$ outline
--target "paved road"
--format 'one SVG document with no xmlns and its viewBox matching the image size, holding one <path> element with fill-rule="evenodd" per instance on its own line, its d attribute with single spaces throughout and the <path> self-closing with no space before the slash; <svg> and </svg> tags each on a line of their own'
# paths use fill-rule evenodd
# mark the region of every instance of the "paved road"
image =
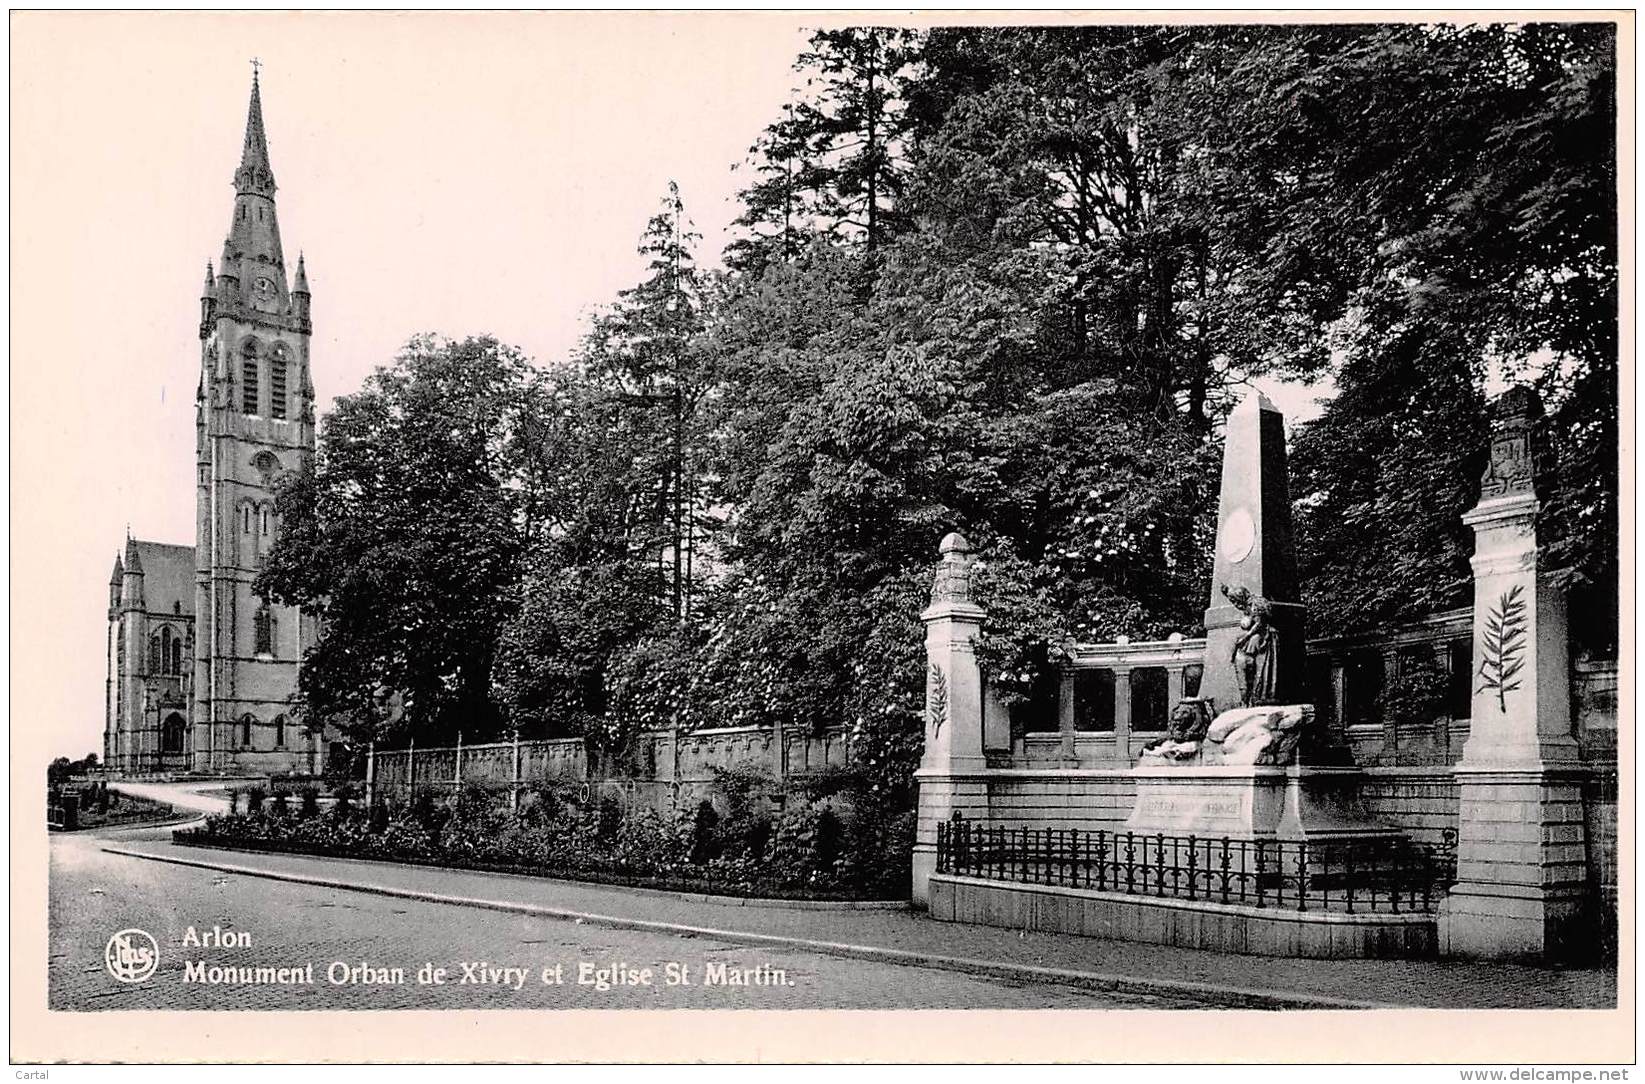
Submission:
<svg viewBox="0 0 1645 1084">
<path fill-rule="evenodd" d="M 1095 992 L 1060 985 L 1015 984 L 991 978 L 666 934 L 624 930 L 267 880 L 104 853 L 103 842 L 164 838 L 165 833 L 154 829 L 53 836 L 51 843 L 49 1002 L 54 1009 L 669 1008 L 1194 1008 L 1185 998 Z M 112 933 L 130 927 L 146 930 L 159 942 L 160 963 L 152 978 L 140 984 L 118 983 L 105 968 L 104 951 Z M 214 985 L 185 981 L 189 960 L 213 967 L 313 968 L 313 984 Z M 652 971 L 651 985 L 578 983 L 579 967 L 586 962 L 597 967 Z M 462 983 L 464 962 L 526 970 L 523 986 Z M 185 946 L 189 928 L 204 936 L 215 927 L 250 937 L 250 947 Z M 747 971 L 749 985 L 703 985 L 710 965 L 724 965 L 727 975 Z M 424 963 L 447 969 L 448 984 L 419 985 L 416 975 Z M 667 964 L 679 964 L 691 985 L 665 985 Z M 334 986 L 326 974 L 335 961 L 348 973 L 357 980 Z M 396 968 L 405 982 L 387 985 L 361 981 Z M 543 971 L 559 965 L 559 984 L 543 983 Z"/>
<path fill-rule="evenodd" d="M 109 789 L 148 800 L 169 804 L 186 811 L 205 813 L 218 813 L 227 811 L 227 802 L 220 792 L 228 786 L 236 784 L 235 780 L 220 780 L 179 783 L 150 783 L 119 781 L 109 781 Z"/>
</svg>

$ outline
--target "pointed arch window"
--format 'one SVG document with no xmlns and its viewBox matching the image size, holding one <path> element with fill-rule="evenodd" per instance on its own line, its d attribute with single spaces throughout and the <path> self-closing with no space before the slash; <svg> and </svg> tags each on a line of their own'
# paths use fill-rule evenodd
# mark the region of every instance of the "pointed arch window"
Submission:
<svg viewBox="0 0 1645 1084">
<path fill-rule="evenodd" d="M 284 748 L 285 742 L 286 718 L 284 714 L 280 714 L 275 717 L 273 721 L 274 729 L 274 743 L 276 748 Z"/>
<path fill-rule="evenodd" d="M 255 340 L 248 340 L 243 347 L 242 368 L 242 409 L 245 414 L 259 414 L 260 397 L 258 348 Z"/>
<path fill-rule="evenodd" d="M 240 719 L 240 745 L 245 748 L 251 748 L 253 743 L 253 727 L 256 719 L 248 712 Z"/>
<path fill-rule="evenodd" d="M 278 519 L 272 502 L 265 502 L 258 505 L 258 530 L 256 550 L 258 557 L 262 558 L 271 548 L 278 529 Z"/>
<path fill-rule="evenodd" d="M 155 674 L 176 675 L 181 673 L 181 659 L 182 639 L 168 624 L 157 631 L 151 639 L 150 648 L 150 672 Z"/>
<path fill-rule="evenodd" d="M 268 606 L 265 602 L 258 610 L 254 619 L 255 645 L 255 653 L 259 655 L 272 655 L 275 630 L 275 618 Z"/>
<path fill-rule="evenodd" d="M 180 714 L 174 712 L 167 717 L 163 726 L 162 747 L 163 752 L 173 754 L 182 753 L 184 749 L 185 722 Z"/>
</svg>

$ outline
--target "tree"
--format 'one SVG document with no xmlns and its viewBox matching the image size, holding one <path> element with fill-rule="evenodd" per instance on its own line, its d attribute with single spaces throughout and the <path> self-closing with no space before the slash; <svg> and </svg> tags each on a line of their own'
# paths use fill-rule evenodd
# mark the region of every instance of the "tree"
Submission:
<svg viewBox="0 0 1645 1084">
<path fill-rule="evenodd" d="M 621 292 L 614 306 L 598 317 L 581 347 L 579 363 L 591 381 L 627 413 L 622 424 L 634 426 L 642 444 L 650 442 L 649 463 L 629 459 L 636 471 L 654 478 L 650 531 L 635 536 L 635 545 L 652 552 L 669 573 L 667 581 L 671 605 L 682 621 L 690 618 L 702 483 L 698 453 L 700 412 L 713 389 L 713 358 L 705 343 L 705 287 L 695 262 L 694 245 L 699 238 L 687 218 L 678 188 L 671 182 L 660 212 L 650 219 L 638 249 L 647 259 L 647 276 L 639 284 Z"/>
<path fill-rule="evenodd" d="M 485 337 L 450 342 L 426 336 L 412 340 L 392 366 L 377 369 L 358 393 L 340 398 L 323 423 L 317 456 L 277 496 L 282 531 L 256 584 L 259 594 L 318 615 L 321 635 L 304 660 L 299 683 L 299 707 L 309 719 L 334 722 L 359 740 L 414 737 L 429 743 L 496 730 L 499 720 L 489 695 L 491 663 L 500 630 L 513 607 L 523 542 L 523 482 L 511 450 L 520 435 L 525 408 L 526 362 L 518 351 Z"/>
<path fill-rule="evenodd" d="M 1207 435 L 1241 382 L 1271 370 L 1307 373 L 1327 361 L 1304 303 L 1320 292 L 1311 268 L 1295 265 L 1275 271 L 1264 248 L 1268 234 L 1243 211 L 1245 178 L 1224 168 L 1198 107 L 1201 81 L 1239 47 L 1213 29 L 1152 27 L 1095 27 L 1066 29 L 945 29 L 933 31 L 924 56 L 930 75 L 912 96 L 921 167 L 910 191 L 910 211 L 962 252 L 1005 246 L 1038 250 L 1055 257 L 1055 289 L 1041 312 L 1041 347 L 1073 384 L 1092 377 L 1114 378 L 1140 391 L 1146 408 L 1161 416 L 1180 414 Z"/>
<path fill-rule="evenodd" d="M 1206 113 L 1225 129 L 1224 153 L 1243 174 L 1270 174 L 1280 183 L 1252 186 L 1252 200 L 1264 217 L 1279 224 L 1276 263 L 1303 258 L 1357 269 L 1338 334 L 1345 394 L 1299 442 L 1299 458 L 1314 462 L 1311 488 L 1323 503 L 1304 529 L 1305 551 L 1318 554 L 1319 611 L 1373 623 L 1411 614 L 1411 605 L 1460 604 L 1461 555 L 1469 544 L 1453 518 L 1474 500 L 1484 449 L 1483 386 L 1521 379 L 1538 384 L 1548 405 L 1551 462 L 1539 482 L 1545 505 L 1538 528 L 1547 563 L 1571 570 L 1578 586 L 1573 604 L 1601 617 L 1577 628 L 1587 646 L 1608 651 L 1615 643 L 1616 555 L 1616 452 L 1615 43 L 1612 28 L 1598 24 L 1302 27 L 1266 37 L 1240 64 L 1241 85 Z M 1399 517 L 1418 510 L 1453 537 L 1379 549 L 1413 530 Z M 1350 493 L 1365 497 L 1349 516 L 1368 530 L 1330 542 Z M 1392 480 L 1381 498 L 1365 493 L 1367 478 Z"/>
<path fill-rule="evenodd" d="M 671 626 L 691 624 L 699 608 L 700 556 L 709 532 L 705 439 L 715 388 L 715 354 L 706 330 L 712 287 L 695 265 L 693 232 L 677 188 L 671 184 L 660 211 L 649 221 L 639 249 L 647 259 L 647 276 L 597 317 L 572 362 L 550 368 L 527 389 L 526 438 L 521 449 L 530 486 L 531 550 L 519 608 L 505 625 L 492 679 L 494 695 L 514 726 L 530 732 L 586 736 L 596 747 L 619 749 L 630 735 L 635 714 L 616 704 L 619 684 L 632 689 L 639 657 L 679 635 Z"/>
<path fill-rule="evenodd" d="M 917 36 L 912 31 L 887 27 L 857 27 L 817 31 L 793 67 L 805 76 L 804 89 L 749 150 L 758 179 L 743 192 L 744 213 L 737 221 L 750 232 L 730 249 L 732 264 L 755 268 L 773 259 L 790 259 L 804 246 L 803 233 L 820 232 L 859 246 L 870 283 L 877 251 L 906 223 L 899 204 L 907 168 L 907 119 L 903 92 L 916 57 Z"/>
<path fill-rule="evenodd" d="M 1319 419 L 1303 426 L 1292 442 L 1291 473 L 1301 579 L 1313 634 L 1342 636 L 1470 603 L 1472 536 L 1460 518 L 1477 498 L 1487 429 L 1479 368 L 1477 340 L 1442 327 L 1419 324 L 1376 347 L 1350 356 L 1338 371 L 1338 392 Z"/>
</svg>

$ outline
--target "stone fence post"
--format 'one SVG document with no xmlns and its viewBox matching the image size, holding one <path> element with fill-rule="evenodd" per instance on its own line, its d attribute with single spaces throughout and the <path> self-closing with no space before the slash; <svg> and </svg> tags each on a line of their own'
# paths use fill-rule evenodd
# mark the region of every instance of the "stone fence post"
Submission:
<svg viewBox="0 0 1645 1084">
<path fill-rule="evenodd" d="M 521 755 L 519 731 L 515 729 L 511 731 L 512 759 L 512 765 L 509 807 L 511 811 L 517 811 L 519 806 L 519 794 L 521 783 Z"/>
<path fill-rule="evenodd" d="M 365 805 L 368 810 L 374 808 L 375 802 L 375 741 L 371 741 L 368 745 L 366 770 L 365 775 Z"/>
<path fill-rule="evenodd" d="M 918 790 L 916 833 L 913 857 L 912 898 L 917 905 L 925 905 L 929 898 L 928 881 L 936 869 L 936 826 L 958 814 L 987 815 L 987 794 L 983 737 L 984 693 L 982 674 L 974 647 L 987 613 L 972 601 L 970 583 L 973 559 L 970 546 L 959 533 L 951 533 L 941 541 L 930 606 L 920 615 L 926 627 L 926 689 L 924 751 L 915 779 Z"/>
</svg>

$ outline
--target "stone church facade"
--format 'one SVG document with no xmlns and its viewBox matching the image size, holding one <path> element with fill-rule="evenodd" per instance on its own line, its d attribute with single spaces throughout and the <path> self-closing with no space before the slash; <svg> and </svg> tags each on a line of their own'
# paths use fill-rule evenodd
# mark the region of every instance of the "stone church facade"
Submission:
<svg viewBox="0 0 1645 1084">
<path fill-rule="evenodd" d="M 193 548 L 129 539 L 110 585 L 105 764 L 121 772 L 317 772 L 324 766 L 325 734 L 312 733 L 297 722 L 292 709 L 302 656 L 315 639 L 314 619 L 294 608 L 274 605 L 256 596 L 252 586 L 279 528 L 273 497 L 281 479 L 314 453 L 314 394 L 310 376 L 311 296 L 301 255 L 289 282 L 281 242 L 258 81 L 254 76 L 230 226 L 216 269 L 208 262 L 200 305 L 200 373 L 196 411 L 196 539 Z"/>
</svg>

